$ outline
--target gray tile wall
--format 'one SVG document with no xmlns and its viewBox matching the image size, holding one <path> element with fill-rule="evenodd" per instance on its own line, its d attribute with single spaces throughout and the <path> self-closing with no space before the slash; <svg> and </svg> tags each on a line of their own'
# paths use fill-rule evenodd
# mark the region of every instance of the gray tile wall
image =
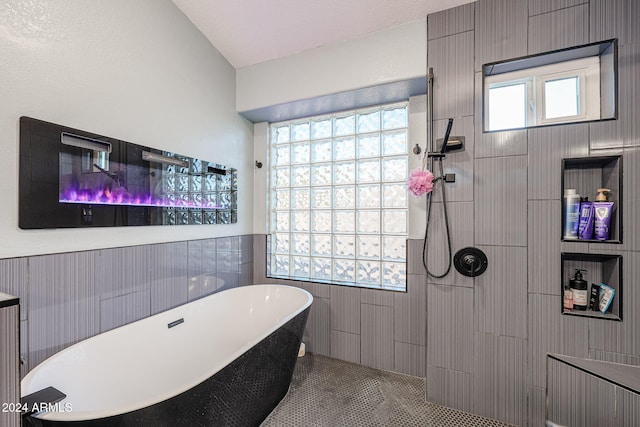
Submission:
<svg viewBox="0 0 640 427">
<path fill-rule="evenodd" d="M 640 418 L 640 394 L 630 391 L 557 360 L 549 358 L 547 364 L 547 375 L 549 383 L 547 391 L 548 413 L 549 420 L 562 425 L 593 427 L 600 426 L 622 426 L 626 427 L 637 426 Z"/>
<path fill-rule="evenodd" d="M 0 306 L 0 377 L 2 380 L 0 383 L 0 404 L 14 404 L 20 401 L 19 384 L 20 379 L 19 358 L 19 338 L 18 334 L 20 321 L 19 304 Z M 0 425 L 4 427 L 19 427 L 21 422 L 20 411 L 9 407 L 2 407 L 0 411 Z M 5 295 L 0 294 L 0 302 Z"/>
<path fill-rule="evenodd" d="M 447 186 L 448 207 L 454 252 L 465 246 L 479 246 L 489 257 L 489 268 L 483 276 L 473 279 L 454 272 L 441 279 L 426 276 L 422 263 L 422 239 L 408 241 L 408 293 L 396 293 L 287 281 L 310 291 L 316 297 L 304 337 L 308 350 L 375 367 L 427 377 L 427 400 L 522 426 L 540 426 L 545 420 L 545 353 L 552 352 L 587 358 L 640 364 L 640 340 L 634 330 L 640 319 L 640 295 L 633 283 L 640 275 L 640 192 L 640 128 L 637 108 L 640 89 L 636 76 L 640 67 L 640 34 L 634 22 L 640 21 L 640 9 L 633 0 L 606 2 L 598 0 L 482 0 L 428 16 L 428 67 L 434 68 L 434 134 L 441 137 L 448 117 L 455 117 L 453 134 L 467 136 L 466 151 L 448 155 L 444 163 L 445 172 L 456 173 L 456 182 Z M 613 37 L 620 37 L 620 120 L 597 123 L 556 126 L 536 129 L 486 133 L 482 132 L 482 64 Z M 561 158 L 624 153 L 624 241 L 622 245 L 561 242 Z M 560 252 L 622 253 L 624 257 L 624 322 L 616 322 L 560 315 Z M 435 192 L 428 249 L 430 270 L 438 274 L 447 268 L 441 196 Z M 275 282 L 265 277 L 266 235 L 254 237 L 254 280 L 258 283 Z M 600 393 L 586 388 L 590 400 Z M 623 416 L 632 417 L 635 406 Z"/>
<path fill-rule="evenodd" d="M 253 235 L 245 235 L 210 239 L 37 256 L 0 260 L 0 291 L 18 295 L 21 299 L 21 354 L 25 364 L 22 368 L 22 376 L 42 361 L 65 347 L 96 334 L 177 306 L 191 300 L 225 289 L 253 283 Z"/>
<path fill-rule="evenodd" d="M 640 266 L 640 172 L 640 85 L 637 77 L 640 72 L 640 2 L 633 0 L 479 0 L 473 3 L 427 16 L 428 64 L 435 74 L 434 104 L 436 136 L 442 130 L 446 117 L 453 117 L 466 136 L 473 136 L 472 152 L 447 156 L 444 170 L 463 176 L 448 193 L 454 251 L 466 246 L 479 246 L 489 257 L 489 268 L 483 276 L 471 279 L 451 274 L 443 279 L 427 278 L 427 339 L 426 354 L 427 400 L 520 425 L 540 426 L 545 420 L 545 354 L 549 352 L 640 365 L 640 345 L 636 327 L 639 323 L 640 295 L 636 285 Z M 619 119 L 612 121 L 500 132 L 484 133 L 482 119 L 482 64 L 606 39 L 619 38 Z M 561 158 L 599 155 L 624 155 L 624 244 L 596 244 L 561 242 Z M 617 322 L 560 315 L 560 252 L 614 253 L 623 255 L 624 297 L 624 322 Z M 429 265 L 441 272 L 446 259 L 442 218 L 434 217 L 430 232 Z M 472 100 L 459 95 L 470 93 L 469 61 L 474 65 Z M 409 267 L 422 274 L 419 263 L 409 258 Z M 473 101 L 473 117 L 468 117 L 468 103 Z M 589 399 L 600 392 L 586 388 Z M 467 48 L 473 39 L 473 52 Z M 444 54 L 456 48 L 457 54 Z M 635 412 L 634 424 L 640 422 Z"/>
<path fill-rule="evenodd" d="M 254 283 L 280 283 L 304 288 L 314 296 L 314 300 L 303 339 L 308 351 L 333 357 L 372 367 L 424 377 L 426 373 L 426 316 L 427 286 L 421 262 L 422 240 L 408 240 L 408 256 L 411 261 L 408 266 L 407 292 L 386 291 L 266 278 L 266 235 L 254 235 Z"/>
</svg>

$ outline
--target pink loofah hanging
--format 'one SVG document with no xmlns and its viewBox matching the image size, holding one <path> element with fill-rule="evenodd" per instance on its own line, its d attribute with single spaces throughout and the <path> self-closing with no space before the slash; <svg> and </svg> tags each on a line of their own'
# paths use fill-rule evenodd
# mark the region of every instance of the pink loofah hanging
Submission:
<svg viewBox="0 0 640 427">
<path fill-rule="evenodd" d="M 434 175 L 428 170 L 423 170 L 422 168 L 418 168 L 411 171 L 407 183 L 409 192 L 416 197 L 419 197 L 423 195 L 432 191 L 433 187 L 433 181 Z"/>
</svg>

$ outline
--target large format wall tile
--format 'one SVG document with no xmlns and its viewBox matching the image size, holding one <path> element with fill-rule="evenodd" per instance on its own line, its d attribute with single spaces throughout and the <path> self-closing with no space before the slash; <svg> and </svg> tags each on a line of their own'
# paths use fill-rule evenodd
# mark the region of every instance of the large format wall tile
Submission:
<svg viewBox="0 0 640 427">
<path fill-rule="evenodd" d="M 600 379 L 559 361 L 550 358 L 547 364 L 549 382 L 547 386 L 548 396 L 548 420 L 564 425 L 592 427 L 609 426 L 622 426 L 623 424 L 616 422 L 616 387 L 611 383 Z"/>
<path fill-rule="evenodd" d="M 150 285 L 150 253 L 147 245 L 120 248 L 106 249 L 98 251 L 98 262 L 96 272 L 96 278 L 101 284 L 101 298 L 105 299 L 149 289 Z"/>
<path fill-rule="evenodd" d="M 14 258 L 12 259 L 0 259 L 0 291 L 20 298 L 20 320 L 27 320 L 28 310 L 28 287 L 29 283 L 28 266 L 28 258 Z"/>
<path fill-rule="evenodd" d="M 587 44 L 589 40 L 589 4 L 583 4 L 578 6 L 561 9 L 553 12 L 529 17 L 528 55 L 535 54 L 570 47 Z"/>
<path fill-rule="evenodd" d="M 528 199 L 562 199 L 561 180 L 561 162 L 562 158 L 583 157 L 589 156 L 589 129 L 587 124 L 575 124 L 571 125 L 542 127 L 528 130 L 529 136 Z"/>
<path fill-rule="evenodd" d="M 360 293 L 361 299 L 361 303 L 376 305 L 393 306 L 394 302 L 394 296 L 397 292 L 391 292 L 382 290 L 374 289 L 366 289 L 362 288 Z"/>
<path fill-rule="evenodd" d="M 589 358 L 591 359 L 623 364 L 632 365 L 640 365 L 640 355 L 631 355 L 600 350 L 594 349 L 589 349 Z"/>
<path fill-rule="evenodd" d="M 193 300 L 212 293 L 220 289 L 224 286 L 224 279 L 221 273 L 218 269 L 217 256 L 217 239 L 206 239 L 187 242 L 188 248 L 187 247 L 188 257 L 187 286 L 188 300 Z"/>
<path fill-rule="evenodd" d="M 466 372 L 472 372 L 473 366 L 473 289 L 461 287 L 438 285 L 429 285 L 427 301 L 427 364 Z"/>
<path fill-rule="evenodd" d="M 474 32 L 470 31 L 436 39 L 428 42 L 428 67 L 433 68 L 434 80 L 433 97 L 434 101 L 433 110 L 434 119 L 445 119 L 453 117 L 469 116 L 473 115 L 474 72 L 473 65 Z"/>
<path fill-rule="evenodd" d="M 496 158 L 476 159 L 475 172 L 476 178 L 474 202 L 475 214 L 474 222 L 475 228 L 475 243 L 485 245 L 525 246 L 527 237 L 526 223 L 527 205 L 527 156 L 514 156 Z"/>
<path fill-rule="evenodd" d="M 330 342 L 331 351 L 330 355 L 331 357 L 359 364 L 361 361 L 361 339 L 359 334 L 345 332 L 333 330 L 331 332 L 331 344 Z"/>
<path fill-rule="evenodd" d="M 631 392 L 618 387 L 616 390 L 616 414 L 615 412 L 616 425 L 627 427 L 632 427 L 636 425 L 640 419 L 640 396 L 636 393 Z"/>
<path fill-rule="evenodd" d="M 187 302 L 188 296 L 187 271 L 188 257 L 187 242 L 176 242 L 163 244 L 151 245 L 149 249 L 150 251 L 151 313 L 154 314 L 177 306 Z"/>
<path fill-rule="evenodd" d="M 448 36 L 462 32 L 473 30 L 475 25 L 474 16 L 475 3 L 468 3 L 468 4 L 448 9 L 443 11 L 428 15 L 427 27 L 428 35 L 428 40 L 432 40 L 438 38 Z"/>
<path fill-rule="evenodd" d="M 561 232 L 561 200 L 529 200 L 528 205 L 528 288 L 529 292 L 546 294 L 561 295 L 561 287 L 559 282 L 561 274 L 561 250 L 559 245 Z"/>
<path fill-rule="evenodd" d="M 475 70 L 480 71 L 483 64 L 525 56 L 527 52 L 527 34 L 526 30 L 528 22 L 528 0 L 478 0 L 475 5 Z"/>
<path fill-rule="evenodd" d="M 11 410 L 6 406 L 20 401 L 20 374 L 19 349 L 20 343 L 19 330 L 20 326 L 19 311 L 20 309 L 18 304 L 8 306 L 0 307 L 0 376 L 3 380 L 0 384 L 0 402 L 2 405 L 2 410 L 0 413 L 0 424 L 4 427 L 19 427 L 21 423 L 21 416 L 20 411 Z"/>
<path fill-rule="evenodd" d="M 640 84 L 637 78 L 638 70 L 640 66 L 640 43 L 618 46 L 618 116 L 616 120 L 591 123 L 590 145 L 592 149 L 599 149 L 640 146 L 640 124 L 637 119 L 640 111 L 637 100 L 640 95 Z"/>
<path fill-rule="evenodd" d="M 546 384 L 546 353 L 555 353 L 585 358 L 588 358 L 589 331 L 587 319 L 575 316 L 562 315 L 560 297 L 555 295 L 547 295 L 529 294 L 529 320 L 528 324 L 529 332 L 528 336 L 529 372 L 528 385 L 544 388 Z M 605 321 L 599 320 L 604 323 L 614 323 Z"/>
<path fill-rule="evenodd" d="M 407 275 L 424 275 L 425 271 L 422 259 L 424 242 L 424 239 L 407 239 Z"/>
<path fill-rule="evenodd" d="M 424 346 L 426 338 L 426 313 L 427 287 L 423 275 L 408 275 L 407 293 L 397 292 L 393 292 L 394 333 L 394 337 L 396 341 Z"/>
<path fill-rule="evenodd" d="M 640 355 L 640 336 L 637 331 L 640 323 L 640 289 L 637 284 L 640 277 L 640 252 L 621 252 L 623 259 L 623 317 L 622 322 L 605 321 L 598 319 L 589 319 L 589 348 L 604 351 L 632 355 Z"/>
<path fill-rule="evenodd" d="M 266 263 L 267 261 L 266 244 L 267 235 L 257 234 L 253 236 L 253 263 L 254 271 L 253 275 L 254 279 L 254 283 L 264 283 L 264 279 L 266 278 Z"/>
<path fill-rule="evenodd" d="M 546 419 L 545 415 L 546 409 L 546 389 L 538 387 L 528 387 L 528 427 L 535 427 L 544 426 Z"/>
<path fill-rule="evenodd" d="M 550 12 L 561 9 L 563 9 L 581 4 L 588 4 L 590 0 L 529 0 L 529 16 L 539 15 L 540 14 Z"/>
<path fill-rule="evenodd" d="M 461 274 L 452 266 L 450 272 L 444 277 L 438 278 L 431 275 L 441 276 L 445 273 L 449 264 L 449 259 L 453 257 L 456 251 L 465 247 L 474 245 L 474 214 L 472 202 L 450 202 L 446 203 L 451 243 L 451 254 L 448 253 L 447 238 L 444 218 L 443 203 L 433 202 L 431 209 L 431 215 L 429 223 L 428 243 L 426 255 L 430 274 L 427 278 L 428 283 L 473 287 L 474 279 Z"/>
<path fill-rule="evenodd" d="M 151 308 L 150 304 L 151 298 L 149 289 L 142 290 L 111 298 L 102 299 L 100 303 L 100 332 L 104 332 L 144 318 L 151 316 Z"/>
<path fill-rule="evenodd" d="M 314 296 L 314 298 L 307 322 L 303 339 L 305 343 L 307 351 L 318 354 L 329 356 L 331 355 L 331 331 L 330 327 L 331 313 L 331 303 L 329 299 L 319 298 Z"/>
<path fill-rule="evenodd" d="M 425 374 L 426 364 L 425 356 L 426 351 L 424 346 L 395 341 L 394 367 L 393 371 L 424 378 Z"/>
<path fill-rule="evenodd" d="M 636 0 L 590 0 L 590 41 L 595 42 L 615 38 L 619 38 L 619 44 L 624 45 L 640 42 L 640 28 L 637 24 L 640 19 L 640 3 Z"/>
<path fill-rule="evenodd" d="M 474 413 L 518 425 L 525 425 L 527 411 L 527 389 L 526 382 L 527 360 L 526 353 L 527 341 L 522 339 L 475 332 L 473 399 L 474 403 Z"/>
<path fill-rule="evenodd" d="M 253 283 L 253 236 L 233 236 L 221 238 L 138 246 L 0 260 L 0 286 L 1 291 L 17 289 L 22 297 L 21 351 L 27 362 L 23 374 L 54 353 L 76 342 L 96 334 L 174 307 L 187 301 L 223 289 L 222 282 L 235 286 Z M 328 353 L 329 329 L 327 325 L 325 337 L 318 337 L 318 348 Z M 325 323 L 329 326 L 330 312 L 326 308 Z M 223 253 L 222 263 L 218 260 L 217 253 Z M 223 270 L 218 272 L 219 263 Z M 217 280 L 224 276 L 225 281 Z"/>
<path fill-rule="evenodd" d="M 67 346 L 96 334 L 100 331 L 100 296 L 101 284 L 96 278 L 98 256 L 96 251 L 70 253 L 30 257 L 29 263 L 30 286 L 28 308 L 29 363 L 32 368 L 48 357 Z"/>
<path fill-rule="evenodd" d="M 474 121 L 473 116 L 455 117 L 450 136 L 465 136 L 464 150 L 449 152 L 443 162 L 443 174 L 455 174 L 455 182 L 445 183 L 446 200 L 452 202 L 473 200 L 474 156 Z M 434 126 L 434 139 L 443 139 L 446 131 L 448 120 L 437 120 Z M 439 181 L 432 192 L 433 201 L 442 201 L 442 187 Z M 436 177 L 441 175 L 439 166 L 439 162 L 434 161 L 433 165 L 428 167 Z"/>
<path fill-rule="evenodd" d="M 489 261 L 489 265 L 485 273 L 476 278 L 474 311 L 475 315 L 475 330 L 500 335 L 527 338 L 527 273 L 527 249 L 523 247 L 484 246 L 479 248 L 485 252 Z"/>
<path fill-rule="evenodd" d="M 344 332 L 348 332 L 356 334 L 360 334 L 361 326 L 361 307 L 360 288 L 344 286 L 330 286 L 331 304 L 331 329 Z"/>
<path fill-rule="evenodd" d="M 469 412 L 473 412 L 472 389 L 472 376 L 468 373 L 427 365 L 426 384 L 426 397 L 427 401 L 463 411 Z"/>
<path fill-rule="evenodd" d="M 640 122 L 638 118 L 640 115 L 640 107 L 637 100 L 640 96 L 640 83 L 638 80 L 638 70 L 640 67 L 640 42 L 619 47 L 619 59 L 618 63 L 619 71 L 619 91 L 620 101 L 619 103 L 621 124 L 623 125 L 622 132 L 625 147 L 636 146 L 640 146 Z M 640 6 L 636 5 L 636 19 L 640 19 Z M 633 27 L 638 27 L 637 20 L 633 23 Z"/>
<path fill-rule="evenodd" d="M 395 352 L 394 335 L 394 316 L 392 307 L 362 304 L 361 309 L 361 364 L 378 369 L 389 370 L 394 370 L 394 356 Z"/>
</svg>

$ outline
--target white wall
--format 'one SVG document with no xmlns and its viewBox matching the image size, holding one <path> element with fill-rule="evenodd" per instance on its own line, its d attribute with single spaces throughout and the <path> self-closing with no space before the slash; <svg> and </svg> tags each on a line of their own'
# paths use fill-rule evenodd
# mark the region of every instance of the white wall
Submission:
<svg viewBox="0 0 640 427">
<path fill-rule="evenodd" d="M 252 126 L 235 112 L 235 70 L 189 21 L 170 0 L 38 0 L 3 0 L 0 6 L 0 155 L 0 170 L 4 171 L 0 185 L 0 258 L 38 254 L 252 233 L 252 210 L 253 165 Z M 239 172 L 239 222 L 233 225 L 124 227 L 118 228 L 27 231 L 18 229 L 18 119 L 23 115 L 156 148 L 168 150 L 237 168 Z"/>
<path fill-rule="evenodd" d="M 333 45 L 314 49 L 286 57 L 242 68 L 237 71 L 237 110 L 243 112 L 279 104 L 415 78 L 426 75 L 426 17 L 412 22 Z"/>
<path fill-rule="evenodd" d="M 426 18 L 331 46 L 318 48 L 287 57 L 243 68 L 237 71 L 237 111 L 247 111 L 279 104 L 404 80 L 426 75 Z M 263 169 L 254 169 L 254 233 L 263 234 L 267 233 L 266 186 L 268 163 L 268 123 L 257 123 L 254 128 L 254 152 L 255 160 L 263 162 Z M 409 134 L 408 146 L 410 170 L 421 165 L 421 157 L 412 154 L 412 148 L 418 143 L 424 151 L 426 144 L 426 96 L 417 96 L 410 99 Z M 423 238 L 426 210 L 425 197 L 417 198 L 410 196 L 409 211 L 410 222 L 408 238 Z"/>
</svg>

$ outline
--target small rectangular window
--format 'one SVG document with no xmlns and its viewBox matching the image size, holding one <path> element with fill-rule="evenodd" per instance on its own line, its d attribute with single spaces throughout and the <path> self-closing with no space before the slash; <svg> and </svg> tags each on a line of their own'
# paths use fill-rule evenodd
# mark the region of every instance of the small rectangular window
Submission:
<svg viewBox="0 0 640 427">
<path fill-rule="evenodd" d="M 518 84 L 497 85 L 489 89 L 489 125 L 491 130 L 518 128 L 525 127 L 527 114 L 527 92 L 525 83 L 516 83 Z"/>
<path fill-rule="evenodd" d="M 485 79 L 485 129 L 490 131 L 523 128 L 551 124 L 600 119 L 600 95 L 599 58 L 596 56 L 488 76 Z"/>
<path fill-rule="evenodd" d="M 544 119 L 555 119 L 576 116 L 581 113 L 579 106 L 580 102 L 579 79 L 577 75 L 572 77 L 544 81 L 544 96 L 545 100 L 544 107 Z"/>
</svg>

